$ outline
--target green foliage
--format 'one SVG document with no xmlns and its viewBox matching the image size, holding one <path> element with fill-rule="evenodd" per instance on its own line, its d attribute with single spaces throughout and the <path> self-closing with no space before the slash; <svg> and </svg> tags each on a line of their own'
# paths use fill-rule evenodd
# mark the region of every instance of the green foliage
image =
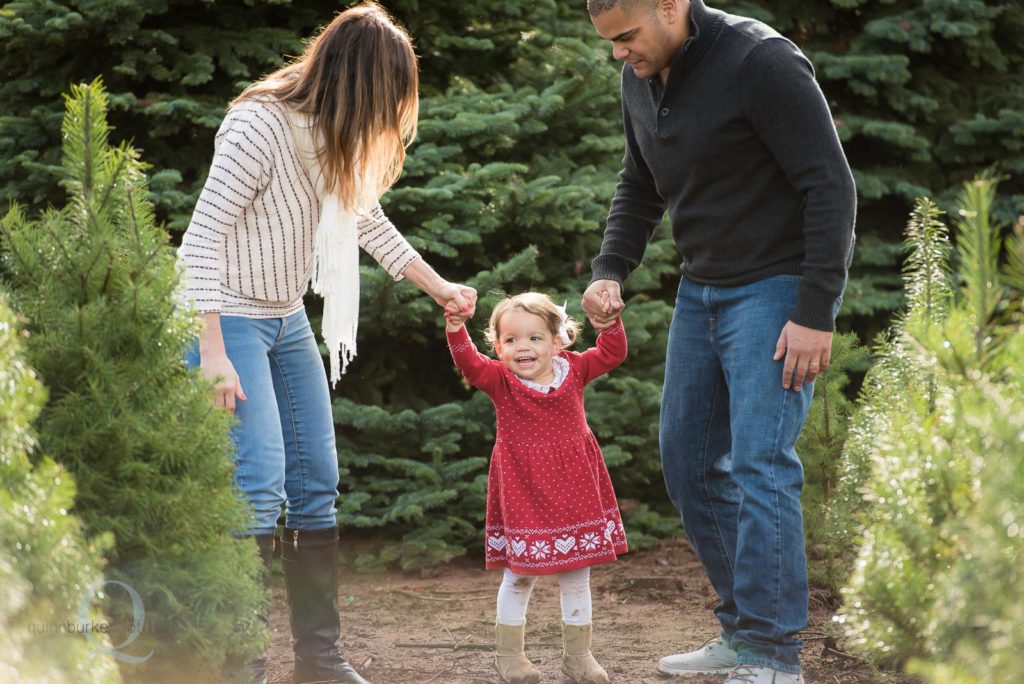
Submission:
<svg viewBox="0 0 1024 684">
<path fill-rule="evenodd" d="M 914 251 L 907 274 L 909 311 L 878 346 L 879 362 L 869 374 L 847 446 L 844 485 L 849 499 L 864 491 L 863 544 L 845 593 L 846 606 L 841 617 L 855 643 L 879 660 L 914 662 L 913 668 L 934 682 L 1012 682 L 1024 676 L 1022 616 L 1024 612 L 1024 546 L 1020 521 L 1024 505 L 1024 421 L 1024 390 L 1019 373 L 1024 364 L 1024 333 L 1018 315 L 1008 305 L 1021 295 L 1006 287 L 1000 273 L 1000 229 L 990 219 L 996 181 L 983 177 L 964 186 L 957 224 L 957 288 L 950 288 L 947 236 L 933 204 L 920 202 L 908 229 L 908 243 Z M 1011 259 L 1005 269 L 1011 281 L 1021 276 Z M 1019 237 L 1009 244 L 1009 255 L 1020 249 Z"/>
<path fill-rule="evenodd" d="M 907 225 L 904 249 L 909 253 L 904 266 L 905 282 L 909 311 L 920 318 L 926 325 L 931 321 L 941 319 L 947 311 L 952 295 L 949 269 L 950 249 L 946 227 L 939 219 L 942 213 L 931 200 L 924 198 L 917 201 Z"/>
<path fill-rule="evenodd" d="M 91 654 L 92 648 L 109 648 L 113 645 L 101 633 L 93 632 L 87 642 L 78 625 L 104 624 L 103 616 L 89 605 L 83 614 L 78 603 L 102 581 L 101 554 L 110 541 L 102 538 L 86 542 L 79 519 L 69 513 L 76 492 L 71 474 L 47 457 L 33 467 L 27 455 L 36 446 L 31 426 L 46 399 L 46 392 L 33 370 L 25 365 L 19 331 L 5 298 L 0 292 L 0 509 L 6 513 L 0 519 L 0 536 L 5 542 L 0 552 L 0 584 L 5 588 L 0 597 L 0 680 L 42 684 L 73 682 L 104 684 L 120 681 L 114 660 L 102 650 Z M 76 627 L 77 634 L 66 632 L 69 624 Z"/>
<path fill-rule="evenodd" d="M 810 583 L 825 590 L 831 603 L 837 602 L 839 589 L 846 578 L 846 568 L 856 549 L 854 542 L 842 527 L 854 515 L 854 510 L 847 507 L 847 501 L 837 494 L 843 460 L 842 455 L 855 405 L 846 395 L 850 381 L 849 369 L 858 367 L 867 357 L 868 350 L 859 345 L 855 334 L 841 333 L 834 336 L 830 366 L 815 382 L 813 402 L 796 448 L 804 468 L 805 482 L 802 498 L 806 546 L 808 550 Z"/>
<path fill-rule="evenodd" d="M 53 455 L 74 477 L 79 489 L 74 508 L 89 534 L 114 539 L 108 553 L 107 579 L 126 583 L 140 595 L 146 613 L 143 631 L 124 653 L 139 657 L 154 653 L 145 663 L 125 665 L 121 674 L 129 681 L 221 681 L 217 668 L 229 657 L 246 657 L 259 646 L 264 634 L 256 615 L 262 597 L 258 562 L 252 543 L 232 537 L 230 532 L 246 528 L 247 508 L 231 487 L 230 417 L 212 409 L 207 386 L 185 368 L 181 355 L 196 333 L 194 317 L 174 302 L 178 278 L 174 254 L 163 231 L 155 226 L 141 163 L 131 146 L 110 146 L 106 95 L 99 82 L 72 88 L 62 129 L 64 182 L 69 202 L 61 209 L 50 209 L 31 220 L 15 205 L 2 222 L 3 270 L 10 287 L 12 304 L 27 321 L 27 356 L 51 393 L 37 421 L 41 451 Z M 135 612 L 123 592 L 111 592 L 107 611 L 115 625 L 130 625 Z"/>
</svg>

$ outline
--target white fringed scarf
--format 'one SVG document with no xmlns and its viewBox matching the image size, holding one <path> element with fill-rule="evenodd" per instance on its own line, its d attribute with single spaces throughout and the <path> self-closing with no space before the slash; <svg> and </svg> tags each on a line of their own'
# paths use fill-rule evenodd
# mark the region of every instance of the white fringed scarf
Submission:
<svg viewBox="0 0 1024 684">
<path fill-rule="evenodd" d="M 314 240 L 314 266 L 311 279 L 312 290 L 324 299 L 322 335 L 330 355 L 330 380 L 333 387 L 346 371 L 348 363 L 355 357 L 359 311 L 359 267 L 358 222 L 376 203 L 378 199 L 373 191 L 375 184 L 362 183 L 356 178 L 357 207 L 345 208 L 338 193 L 327 189 L 324 184 L 324 175 L 316 153 L 315 132 L 308 116 L 285 106 L 299 158 L 320 200 L 321 213 Z"/>
</svg>

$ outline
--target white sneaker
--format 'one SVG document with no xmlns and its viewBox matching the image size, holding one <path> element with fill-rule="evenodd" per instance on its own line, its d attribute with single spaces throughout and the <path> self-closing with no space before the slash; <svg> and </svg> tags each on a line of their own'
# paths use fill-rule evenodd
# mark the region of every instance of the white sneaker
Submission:
<svg viewBox="0 0 1024 684">
<path fill-rule="evenodd" d="M 699 649 L 690 652 L 666 656 L 659 661 L 658 670 L 663 673 L 671 675 L 702 674 L 729 674 L 737 664 L 737 653 L 726 645 L 721 637 L 715 637 L 706 642 Z"/>
<path fill-rule="evenodd" d="M 805 684 L 802 675 L 783 672 L 762 666 L 738 665 L 730 672 L 725 684 Z"/>
</svg>

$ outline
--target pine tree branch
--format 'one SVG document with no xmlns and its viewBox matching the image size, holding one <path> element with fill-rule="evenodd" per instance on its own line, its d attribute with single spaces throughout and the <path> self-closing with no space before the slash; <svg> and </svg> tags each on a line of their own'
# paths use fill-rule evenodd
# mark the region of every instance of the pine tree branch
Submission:
<svg viewBox="0 0 1024 684">
<path fill-rule="evenodd" d="M 99 205 L 99 209 L 105 209 L 115 187 L 126 167 L 128 162 L 128 154 L 123 148 L 118 155 L 118 162 L 114 169 L 109 181 L 104 189 Z M 128 201 L 131 202 L 130 188 L 128 189 Z"/>
<path fill-rule="evenodd" d="M 33 272 L 28 263 L 17 249 L 14 238 L 14 234 L 5 227 L 0 224 L 0 234 L 4 239 L 10 251 L 22 266 L 22 270 L 17 274 L 26 278 L 28 282 L 37 288 L 42 290 L 42 284 L 33 277 Z"/>
</svg>

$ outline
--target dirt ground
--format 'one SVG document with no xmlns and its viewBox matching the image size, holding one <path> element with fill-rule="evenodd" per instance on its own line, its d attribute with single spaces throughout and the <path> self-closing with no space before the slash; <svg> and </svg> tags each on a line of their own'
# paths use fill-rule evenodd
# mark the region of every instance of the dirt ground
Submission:
<svg viewBox="0 0 1024 684">
<path fill-rule="evenodd" d="M 480 559 L 467 559 L 430 573 L 359 574 L 343 570 L 340 583 L 343 654 L 374 684 L 487 684 L 498 681 L 491 666 L 495 597 L 501 573 L 483 571 Z M 706 684 L 723 682 L 723 676 L 672 678 L 659 675 L 655 667 L 660 656 L 697 647 L 718 631 L 711 609 L 716 599 L 689 544 L 681 540 L 664 543 L 661 548 L 626 554 L 617 563 L 593 568 L 592 583 L 595 623 L 594 652 L 615 683 Z M 823 607 L 812 608 L 811 624 L 804 636 L 803 668 L 807 684 L 913 684 L 919 680 L 904 675 L 882 674 L 831 648 L 839 645 L 826 634 L 830 615 Z M 552 578 L 541 578 L 530 601 L 526 640 L 527 654 L 549 682 L 565 684 L 569 681 L 560 672 L 561 643 L 558 586 Z M 275 586 L 271 624 L 273 637 L 269 658 L 269 682 L 291 682 L 292 660 L 286 601 L 283 587 Z"/>
</svg>

